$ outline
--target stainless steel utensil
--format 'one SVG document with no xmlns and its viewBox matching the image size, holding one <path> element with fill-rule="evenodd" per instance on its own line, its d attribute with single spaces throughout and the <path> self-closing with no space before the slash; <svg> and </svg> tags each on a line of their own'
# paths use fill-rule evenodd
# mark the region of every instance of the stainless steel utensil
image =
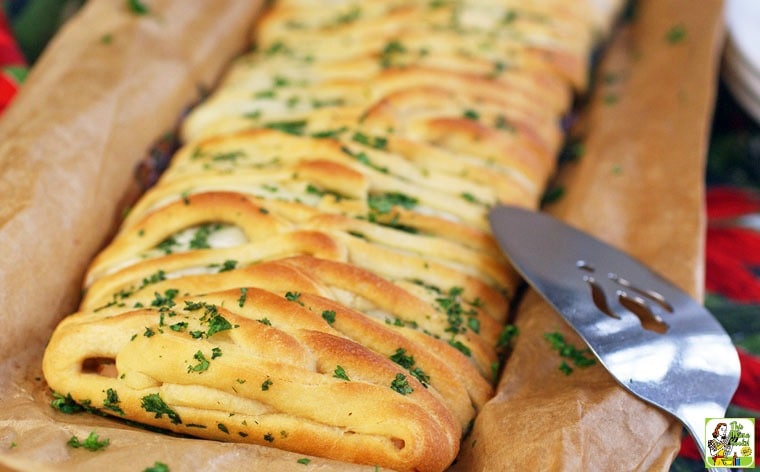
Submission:
<svg viewBox="0 0 760 472">
<path fill-rule="evenodd" d="M 640 398 L 672 414 L 682 422 L 704 453 L 706 443 L 705 418 L 722 418 L 739 382 L 740 368 L 737 352 L 726 332 L 710 313 L 686 293 L 621 251 L 546 214 L 509 206 L 498 206 L 491 210 L 489 217 L 492 230 L 507 257 L 527 282 L 553 306 L 581 336 L 601 362 L 620 384 Z"/>
</svg>

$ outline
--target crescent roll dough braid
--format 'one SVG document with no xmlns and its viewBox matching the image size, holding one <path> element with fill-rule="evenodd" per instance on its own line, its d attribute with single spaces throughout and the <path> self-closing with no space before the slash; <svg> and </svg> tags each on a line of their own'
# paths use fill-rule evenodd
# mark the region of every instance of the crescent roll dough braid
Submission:
<svg viewBox="0 0 760 472">
<path fill-rule="evenodd" d="M 561 120 L 586 86 L 592 47 L 609 30 L 620 0 L 372 0 L 278 0 L 270 5 L 255 28 L 254 49 L 235 59 L 216 89 L 181 122 L 182 143 L 158 182 L 137 201 L 110 242 L 91 262 L 83 283 L 84 295 L 77 312 L 59 322 L 44 353 L 43 371 L 51 390 L 113 416 L 201 438 L 255 444 L 345 461 L 411 471 L 443 471 L 455 460 L 462 440 L 476 415 L 490 398 L 505 354 L 502 337 L 519 280 L 489 231 L 488 211 L 502 202 L 535 210 L 539 205 L 565 139 Z"/>
</svg>

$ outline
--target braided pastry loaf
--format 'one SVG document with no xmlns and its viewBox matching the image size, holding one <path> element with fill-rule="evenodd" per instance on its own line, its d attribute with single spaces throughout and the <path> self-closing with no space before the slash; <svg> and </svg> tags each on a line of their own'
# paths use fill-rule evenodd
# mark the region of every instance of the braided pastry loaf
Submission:
<svg viewBox="0 0 760 472">
<path fill-rule="evenodd" d="M 585 88 L 590 48 L 611 16 L 610 5 L 554 0 L 506 1 L 350 1 L 284 0 L 270 7 L 257 26 L 256 49 L 237 59 L 216 91 L 187 117 L 182 128 L 184 143 L 160 181 L 137 202 L 113 240 L 89 266 L 80 310 L 59 323 L 46 350 L 42 368 L 52 390 L 115 416 L 198 437 L 267 445 L 301 453 L 404 470 L 443 470 L 456 458 L 462 436 L 483 404 L 491 397 L 500 359 L 499 341 L 517 280 L 488 232 L 487 210 L 499 202 L 537 207 L 563 139 L 559 118 L 569 109 L 575 91 Z"/>
</svg>

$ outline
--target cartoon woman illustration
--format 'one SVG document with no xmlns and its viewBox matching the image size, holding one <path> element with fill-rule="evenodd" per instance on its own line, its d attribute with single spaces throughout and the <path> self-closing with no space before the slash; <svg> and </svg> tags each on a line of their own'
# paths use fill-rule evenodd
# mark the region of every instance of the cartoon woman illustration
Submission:
<svg viewBox="0 0 760 472">
<path fill-rule="evenodd" d="M 707 445 L 713 460 L 713 464 L 723 464 L 723 459 L 730 455 L 732 447 L 729 441 L 727 430 L 727 424 L 722 422 L 717 424 L 712 434 L 714 439 L 709 440 Z"/>
</svg>

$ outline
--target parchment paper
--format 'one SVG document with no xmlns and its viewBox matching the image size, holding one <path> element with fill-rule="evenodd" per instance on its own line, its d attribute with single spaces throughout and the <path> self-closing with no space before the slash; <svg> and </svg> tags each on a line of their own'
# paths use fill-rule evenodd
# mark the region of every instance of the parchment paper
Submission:
<svg viewBox="0 0 760 472">
<path fill-rule="evenodd" d="M 56 322 L 76 308 L 82 275 L 89 260 L 104 245 L 133 189 L 135 166 L 158 136 L 172 128 L 184 108 L 197 98 L 199 88 L 211 86 L 229 60 L 244 47 L 261 2 L 226 0 L 152 0 L 150 16 L 137 16 L 125 9 L 125 2 L 90 0 L 56 37 L 33 70 L 15 102 L 0 121 L 0 327 L 0 470 L 142 470 L 160 460 L 172 470 L 356 470 L 360 467 L 313 458 L 306 469 L 298 461 L 302 456 L 264 447 L 229 444 L 157 434 L 93 415 L 64 415 L 52 409 L 39 364 L 45 344 Z M 697 9 L 687 0 L 640 0 L 634 25 L 616 38 L 603 69 L 619 79 L 601 80 L 592 111 L 583 123 L 586 153 L 561 178 L 567 192 L 551 211 L 633 253 L 696 296 L 701 296 L 704 227 L 703 170 L 708 125 L 714 98 L 717 58 L 722 36 L 721 1 L 704 0 Z M 680 427 L 673 419 L 625 393 L 599 365 L 566 376 L 557 370 L 557 356 L 548 349 L 542 333 L 559 330 L 580 346 L 562 320 L 529 291 L 516 315 L 520 333 L 495 397 L 480 414 L 454 468 L 463 470 L 564 469 L 665 470 L 677 451 Z M 65 445 L 72 435 L 85 438 L 92 430 L 111 442 L 106 451 L 92 452 Z M 674 26 L 686 33 L 678 42 L 665 39 Z"/>
</svg>

